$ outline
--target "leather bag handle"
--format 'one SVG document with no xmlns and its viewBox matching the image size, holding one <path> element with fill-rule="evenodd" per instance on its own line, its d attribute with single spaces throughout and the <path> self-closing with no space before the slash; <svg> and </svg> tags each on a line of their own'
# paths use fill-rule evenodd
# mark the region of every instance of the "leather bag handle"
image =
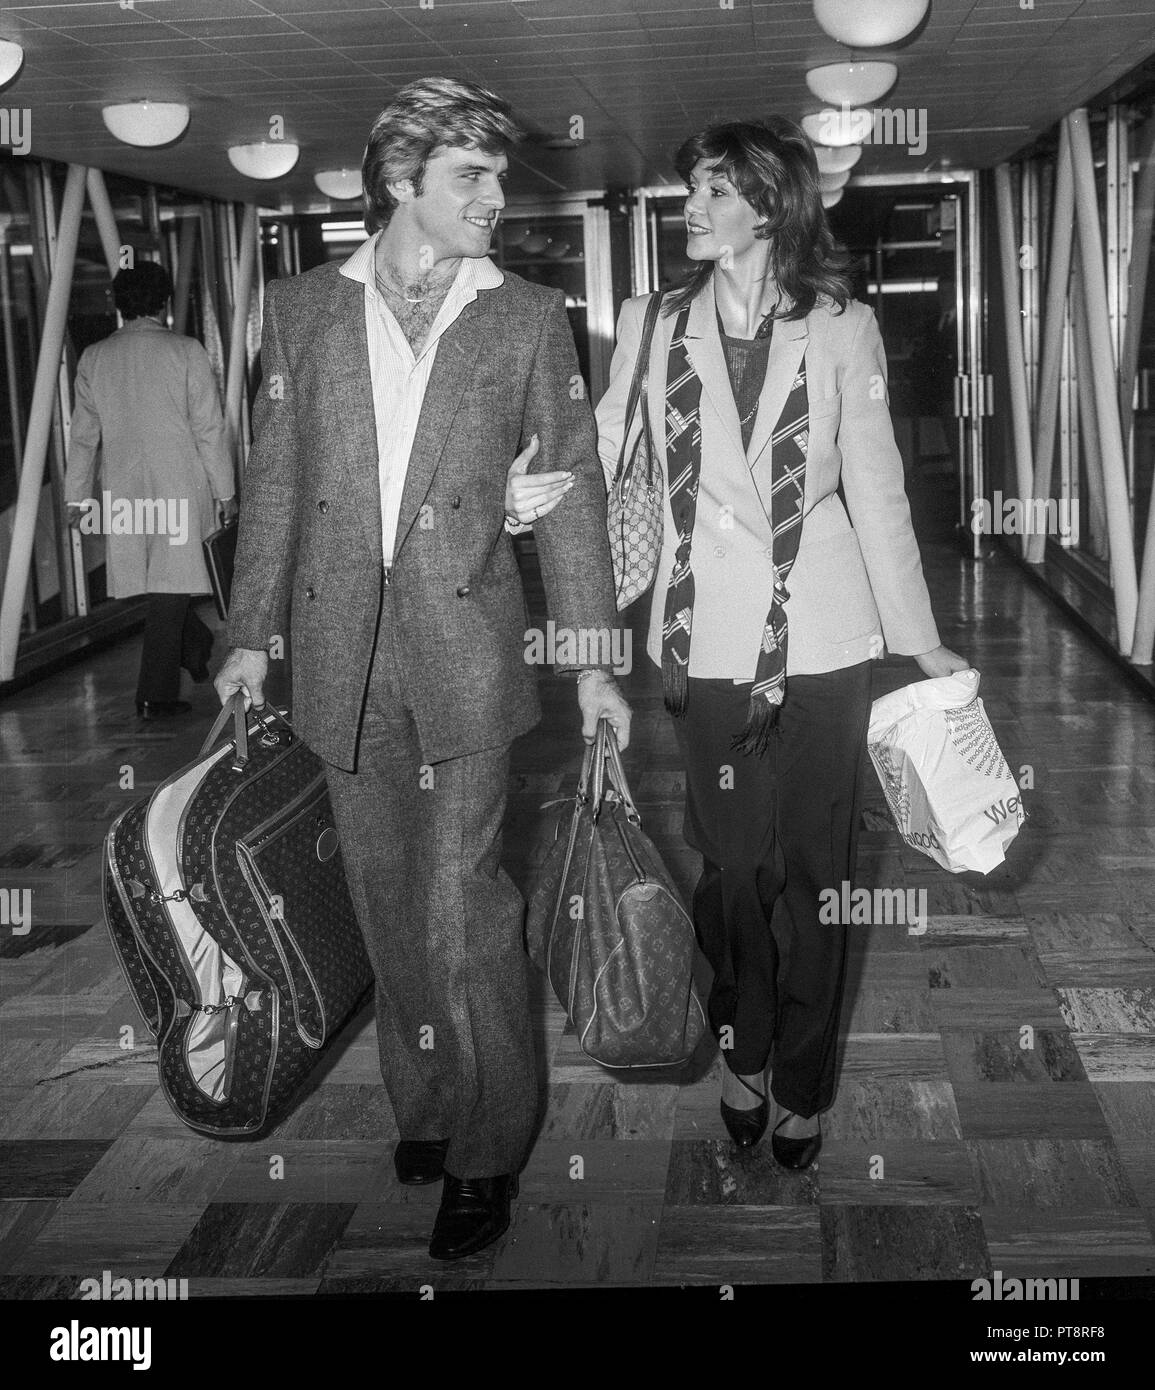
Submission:
<svg viewBox="0 0 1155 1390">
<path fill-rule="evenodd" d="M 593 819 L 597 820 L 600 814 L 608 786 L 612 788 L 623 805 L 628 819 L 637 825 L 641 824 L 640 814 L 632 798 L 613 727 L 605 717 L 599 720 L 594 743 L 586 745 L 577 791 L 578 804 L 590 806 Z"/>
<path fill-rule="evenodd" d="M 589 800 L 589 794 L 593 764 L 594 748 L 592 744 L 585 746 L 581 771 L 579 777 L 577 796 L 579 802 L 585 802 Z"/>
<path fill-rule="evenodd" d="M 248 742 L 248 728 L 243 693 L 238 690 L 222 706 L 201 747 L 199 756 L 204 757 L 212 750 L 231 719 L 233 723 L 233 741 L 235 753 L 232 765 L 234 771 L 243 771 L 249 759 Z M 252 705 L 252 712 L 257 722 L 271 732 L 270 725 L 273 721 L 279 721 L 291 732 L 288 722 L 280 711 L 268 704 Z"/>
<path fill-rule="evenodd" d="M 628 471 L 626 450 L 629 434 L 638 404 L 647 384 L 650 349 L 658 317 L 663 293 L 654 293 L 647 306 L 639 352 L 636 360 L 628 398 L 618 463 L 613 486 L 621 486 Z M 643 414 L 643 427 L 650 442 L 650 432 L 648 422 L 648 410 Z M 651 443 L 650 451 L 651 457 L 653 452 Z"/>
<path fill-rule="evenodd" d="M 636 825 L 641 825 L 641 819 L 629 787 L 613 727 L 606 718 L 599 720 L 599 734 L 602 738 L 603 759 L 609 774 L 608 780 L 621 800 L 628 819 Z"/>
<path fill-rule="evenodd" d="M 595 822 L 600 812 L 605 790 L 605 732 L 603 727 L 607 722 L 603 719 L 599 723 L 594 741 L 586 745 L 577 791 L 578 805 L 589 805 Z"/>
<path fill-rule="evenodd" d="M 608 726 L 606 719 L 599 719 L 594 745 L 594 775 L 593 798 L 594 818 L 596 822 L 601 810 L 605 794 L 606 778 L 606 742 L 605 731 Z"/>
<path fill-rule="evenodd" d="M 208 754 L 217 742 L 231 719 L 233 723 L 233 740 L 236 754 L 234 764 L 243 768 L 248 760 L 248 746 L 247 721 L 245 717 L 244 697 L 241 691 L 236 691 L 222 706 L 201 747 L 199 756 L 203 757 Z"/>
</svg>

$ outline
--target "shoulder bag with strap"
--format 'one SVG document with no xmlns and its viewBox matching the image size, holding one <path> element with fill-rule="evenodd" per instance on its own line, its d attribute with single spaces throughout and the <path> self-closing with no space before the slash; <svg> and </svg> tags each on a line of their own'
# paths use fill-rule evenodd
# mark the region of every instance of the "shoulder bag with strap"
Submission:
<svg viewBox="0 0 1155 1390">
<path fill-rule="evenodd" d="M 608 529 L 613 564 L 618 610 L 623 610 L 649 590 L 655 579 L 662 541 L 665 485 L 653 440 L 645 395 L 651 344 L 663 294 L 654 293 L 647 306 L 640 345 L 629 392 L 616 475 L 607 501 Z M 626 452 L 630 430 L 640 402 L 643 427 L 628 459 Z"/>
</svg>

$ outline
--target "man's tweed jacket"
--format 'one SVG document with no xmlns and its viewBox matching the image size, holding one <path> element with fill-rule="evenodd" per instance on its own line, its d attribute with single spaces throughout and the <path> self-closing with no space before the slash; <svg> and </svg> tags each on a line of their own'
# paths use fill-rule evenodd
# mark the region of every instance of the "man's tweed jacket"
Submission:
<svg viewBox="0 0 1155 1390">
<path fill-rule="evenodd" d="M 617 622 L 606 528 L 605 491 L 591 408 L 585 397 L 562 295 L 505 272 L 503 285 L 480 291 L 441 338 L 419 421 L 402 500 L 392 578 L 402 690 L 416 721 L 423 757 L 431 763 L 506 744 L 540 719 L 534 669 L 525 662 L 526 610 L 515 555 L 503 522 L 506 475 L 513 458 L 536 431 L 541 443 L 534 470 L 572 469 L 575 483 L 556 509 L 534 525 L 549 611 L 558 628 L 608 630 Z M 263 380 L 254 414 L 255 440 L 245 473 L 228 634 L 230 646 L 261 650 L 291 622 L 294 725 L 322 759 L 353 771 L 381 603 L 381 523 L 376 434 L 361 285 L 329 265 L 267 287 L 262 349 Z"/>
</svg>

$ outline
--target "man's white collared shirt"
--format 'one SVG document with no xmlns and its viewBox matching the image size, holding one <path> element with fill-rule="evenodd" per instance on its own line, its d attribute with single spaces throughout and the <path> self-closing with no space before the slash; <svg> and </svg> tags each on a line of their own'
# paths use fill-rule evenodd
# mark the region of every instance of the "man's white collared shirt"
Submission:
<svg viewBox="0 0 1155 1390">
<path fill-rule="evenodd" d="M 440 337 L 453 324 L 465 306 L 476 299 L 478 291 L 502 285 L 505 276 L 489 258 L 462 258 L 459 270 L 425 341 L 416 357 L 399 324 L 376 285 L 375 253 L 380 231 L 363 243 L 342 266 L 339 273 L 364 285 L 365 321 L 377 440 L 383 562 L 387 569 L 392 565 L 403 491 L 415 436 Z"/>
</svg>

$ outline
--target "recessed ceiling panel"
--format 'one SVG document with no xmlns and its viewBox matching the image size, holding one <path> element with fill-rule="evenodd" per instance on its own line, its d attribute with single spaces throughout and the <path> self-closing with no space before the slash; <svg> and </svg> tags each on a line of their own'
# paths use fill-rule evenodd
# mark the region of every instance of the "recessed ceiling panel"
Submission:
<svg viewBox="0 0 1155 1390">
<path fill-rule="evenodd" d="M 137 0 L 132 4 L 32 0 L 0 11 L 0 35 L 25 45 L 24 68 L 0 95 L 0 104 L 30 109 L 33 155 L 83 162 L 223 197 L 252 198 L 255 191 L 230 167 L 225 148 L 239 139 L 260 139 L 273 115 L 284 117 L 285 136 L 301 143 L 301 157 L 289 176 L 261 188 L 264 201 L 316 205 L 315 171 L 358 163 L 370 121 L 403 83 L 423 75 L 458 75 L 505 92 L 525 126 L 539 133 L 563 132 L 574 114 L 586 120 L 588 144 L 574 151 L 529 148 L 513 164 L 511 188 L 514 194 L 671 180 L 673 148 L 701 122 L 781 112 L 797 119 L 821 107 L 805 86 L 807 69 L 864 56 L 895 62 L 899 77 L 880 108 L 891 115 L 864 149 L 855 173 L 910 172 L 941 165 L 989 165 L 1028 143 L 1078 101 L 1088 100 L 1155 51 L 1155 20 L 1145 0 L 1038 0 L 1032 11 L 1010 0 L 933 0 L 925 23 L 910 39 L 864 54 L 844 49 L 817 26 L 810 0 L 734 0 L 733 10 L 701 0 L 434 0 L 432 6 L 400 0 Z M 99 113 L 105 102 L 144 98 L 186 102 L 193 113 L 185 137 L 165 149 L 130 149 L 110 140 Z M 904 141 L 894 138 L 900 111 L 907 127 Z"/>
</svg>

